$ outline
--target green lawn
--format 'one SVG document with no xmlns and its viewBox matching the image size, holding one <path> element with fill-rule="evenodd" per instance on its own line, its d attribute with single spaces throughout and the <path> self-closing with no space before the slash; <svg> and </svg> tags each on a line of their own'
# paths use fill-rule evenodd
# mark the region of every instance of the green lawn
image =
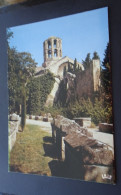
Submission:
<svg viewBox="0 0 121 195">
<path fill-rule="evenodd" d="M 33 125 L 26 125 L 25 129 L 24 131 L 17 134 L 17 139 L 15 144 L 11 152 L 10 151 L 9 167 L 9 171 L 19 172 L 26 173 L 37 174 L 46 175 L 50 176 L 51 174 L 50 167 L 49 169 L 48 163 L 54 159 L 45 155 L 44 145 L 51 146 L 50 142 L 51 138 L 51 134 L 41 130 L 39 126 Z"/>
</svg>

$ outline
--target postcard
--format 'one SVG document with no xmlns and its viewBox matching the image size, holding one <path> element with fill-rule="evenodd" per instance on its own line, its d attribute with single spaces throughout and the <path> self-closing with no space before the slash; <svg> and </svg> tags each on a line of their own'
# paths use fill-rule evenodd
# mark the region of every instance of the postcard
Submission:
<svg viewBox="0 0 121 195">
<path fill-rule="evenodd" d="M 89 11 L 29 24 L 13 27 L 7 29 L 8 59 L 8 83 L 9 99 L 8 142 L 9 147 L 8 152 L 9 160 L 8 162 L 9 172 L 19 172 L 25 174 L 31 174 L 51 176 L 75 179 L 86 181 L 90 181 L 109 184 L 115 184 L 115 173 L 114 136 L 114 132 L 112 108 L 112 85 L 111 74 L 110 51 L 109 33 L 108 24 L 108 7 Z"/>
</svg>

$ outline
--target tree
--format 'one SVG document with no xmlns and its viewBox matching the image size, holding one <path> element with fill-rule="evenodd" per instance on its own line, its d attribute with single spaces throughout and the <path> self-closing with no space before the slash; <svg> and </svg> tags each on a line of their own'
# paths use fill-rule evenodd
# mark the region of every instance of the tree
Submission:
<svg viewBox="0 0 121 195">
<path fill-rule="evenodd" d="M 48 71 L 47 73 L 41 76 L 36 78 L 36 77 L 31 78 L 27 84 L 26 87 L 28 89 L 27 94 L 28 95 L 27 102 L 27 113 L 30 114 L 34 114 L 39 115 L 42 109 L 43 111 L 44 107 L 44 106 L 46 102 L 47 98 L 51 91 L 53 87 L 55 80 L 53 74 Z"/>
<path fill-rule="evenodd" d="M 64 66 L 63 73 L 63 77 L 65 77 L 67 72 L 66 67 L 67 66 Z"/>
<path fill-rule="evenodd" d="M 26 52 L 18 52 L 19 65 L 22 72 L 22 74 L 25 78 L 29 78 L 34 75 L 36 66 L 37 64 L 33 58 L 32 60 L 32 57 L 30 53 Z"/>
<path fill-rule="evenodd" d="M 10 48 L 9 43 L 10 38 L 14 37 L 12 32 L 8 30 L 7 33 L 8 51 L 8 81 L 9 99 L 9 112 L 18 112 L 16 113 L 20 114 L 20 106 L 22 103 L 23 91 L 28 81 L 34 74 L 36 66 L 37 63 L 33 60 L 30 53 L 24 52 L 19 52 L 14 48 Z M 25 92 L 26 94 L 26 91 Z"/>
<path fill-rule="evenodd" d="M 26 88 L 28 89 L 28 93 L 27 108 L 27 113 L 29 113 L 31 115 L 39 115 L 40 113 L 40 80 L 39 78 L 35 78 L 33 77 L 27 84 Z"/>
<path fill-rule="evenodd" d="M 100 60 L 100 58 L 97 52 L 95 51 L 93 54 L 93 58 L 91 59 L 96 60 L 98 60 L 96 59 Z"/>
<path fill-rule="evenodd" d="M 68 60 L 68 71 L 67 69 L 68 72 L 72 72 L 72 70 L 70 62 Z"/>
<path fill-rule="evenodd" d="M 102 88 L 101 86 L 102 93 L 102 97 L 104 100 L 105 105 L 107 108 L 107 118 L 108 118 L 107 120 L 111 122 L 112 122 L 112 81 L 111 70 L 110 55 L 110 46 L 108 42 L 105 50 L 104 57 L 102 64 L 101 77 L 101 82 Z"/>
<path fill-rule="evenodd" d="M 77 66 L 77 59 L 75 57 L 74 64 L 73 71 L 75 72 L 76 71 L 78 67 Z"/>
<path fill-rule="evenodd" d="M 21 111 L 21 126 L 23 132 L 26 122 L 26 93 L 24 87 L 23 90 L 22 98 Z"/>
<path fill-rule="evenodd" d="M 101 78 L 101 82 L 106 95 L 110 96 L 112 91 L 112 86 L 111 71 L 110 56 L 110 52 L 109 43 L 108 43 L 105 50 L 104 57 L 102 64 Z"/>
<path fill-rule="evenodd" d="M 13 47 L 11 50 L 9 46 L 8 49 L 8 83 L 9 99 L 9 112 L 12 113 L 10 112 L 14 112 L 16 111 L 15 106 L 16 108 L 16 102 L 18 92 L 19 94 L 18 83 L 18 75 L 16 71 L 16 68 L 19 62 L 18 62 L 16 50 Z"/>
<path fill-rule="evenodd" d="M 9 47 L 9 41 L 13 36 L 13 32 L 11 31 L 10 30 L 8 27 L 7 32 L 7 42 Z"/>
<path fill-rule="evenodd" d="M 82 61 L 82 63 L 85 69 L 89 68 L 92 61 L 90 57 L 90 53 L 88 53 L 84 61 Z"/>
</svg>

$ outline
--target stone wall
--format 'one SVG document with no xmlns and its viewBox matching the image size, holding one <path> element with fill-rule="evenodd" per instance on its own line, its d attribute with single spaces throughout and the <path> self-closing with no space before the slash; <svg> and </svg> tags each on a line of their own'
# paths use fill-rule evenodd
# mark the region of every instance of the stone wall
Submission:
<svg viewBox="0 0 121 195">
<path fill-rule="evenodd" d="M 75 90 L 76 96 L 80 99 L 82 97 L 86 97 L 84 96 L 89 97 L 92 95 L 93 89 L 93 82 L 92 71 L 89 69 L 86 70 L 78 73 L 75 80 L 76 84 L 76 88 Z"/>
<path fill-rule="evenodd" d="M 11 151 L 16 141 L 16 135 L 19 129 L 20 121 L 20 119 L 18 115 L 14 114 L 12 116 L 11 114 L 9 118 L 8 129 L 9 127 L 8 131 L 9 135 L 8 139 L 9 143 L 9 151 Z"/>
<path fill-rule="evenodd" d="M 92 97 L 94 92 L 97 92 L 99 90 L 100 84 L 100 61 L 98 60 L 93 60 L 93 62 L 87 70 L 83 71 L 78 73 L 76 77 L 76 96 L 80 99 L 82 97 Z"/>
<path fill-rule="evenodd" d="M 76 75 L 69 72 L 67 73 L 65 78 L 67 82 L 67 98 L 66 102 L 69 103 L 69 102 L 73 102 L 75 98 L 81 99 L 83 96 L 83 98 L 86 97 L 93 98 L 96 91 L 97 92 L 98 92 L 100 88 L 100 61 L 98 60 L 93 60 L 93 61 L 89 68 L 85 70 L 83 70 L 77 73 Z"/>
</svg>

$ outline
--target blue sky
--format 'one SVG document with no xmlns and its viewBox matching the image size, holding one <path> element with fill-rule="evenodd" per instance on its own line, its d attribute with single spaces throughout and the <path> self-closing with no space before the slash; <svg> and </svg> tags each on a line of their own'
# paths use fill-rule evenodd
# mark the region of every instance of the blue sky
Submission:
<svg viewBox="0 0 121 195">
<path fill-rule="evenodd" d="M 76 59 L 80 62 L 85 59 L 87 53 L 90 53 L 92 58 L 92 56 L 94 51 L 97 51 L 100 57 L 101 61 L 103 60 L 104 56 L 104 51 L 109 40 L 108 23 L 108 12 L 107 8 L 100 8 L 102 9 L 98 9 L 91 11 L 81 13 L 67 16 L 49 20 L 19 26 L 11 28 L 10 28 L 13 33 L 13 38 L 11 38 L 10 42 L 10 46 L 13 47 L 13 46 L 20 52 L 30 52 L 35 60 L 38 64 L 38 66 L 41 66 L 43 62 L 44 58 L 43 57 L 43 42 L 51 36 L 56 36 L 61 38 L 62 40 L 62 51 L 63 57 L 67 56 L 73 59 L 78 58 Z"/>
</svg>

